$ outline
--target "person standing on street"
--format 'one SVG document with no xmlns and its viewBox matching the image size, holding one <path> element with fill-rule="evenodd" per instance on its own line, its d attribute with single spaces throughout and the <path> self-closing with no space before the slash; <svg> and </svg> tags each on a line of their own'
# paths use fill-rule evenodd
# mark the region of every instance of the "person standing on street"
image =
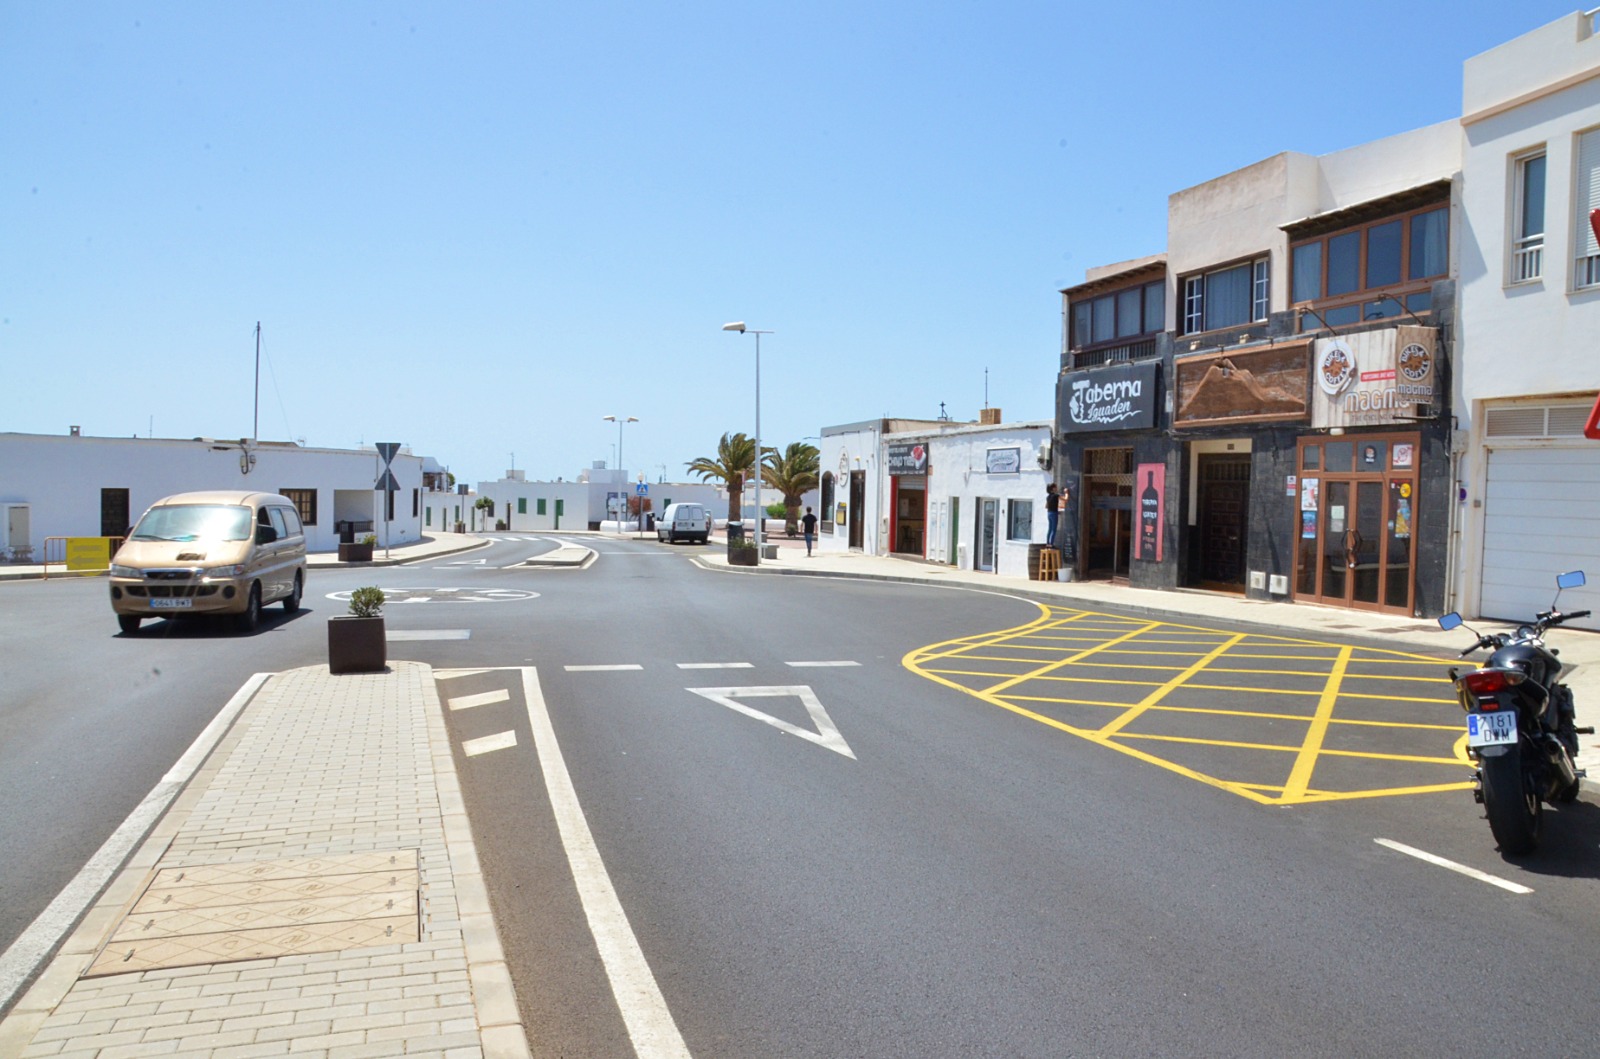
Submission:
<svg viewBox="0 0 1600 1059">
<path fill-rule="evenodd" d="M 816 515 L 812 512 L 812 508 L 808 506 L 802 519 L 803 534 L 806 548 L 806 554 L 809 558 L 812 554 L 812 548 L 818 520 Z"/>
<path fill-rule="evenodd" d="M 1047 485 L 1046 496 L 1047 525 L 1046 546 L 1052 548 L 1056 547 L 1056 541 L 1059 517 L 1060 497 L 1057 484 L 1052 481 Z"/>
</svg>

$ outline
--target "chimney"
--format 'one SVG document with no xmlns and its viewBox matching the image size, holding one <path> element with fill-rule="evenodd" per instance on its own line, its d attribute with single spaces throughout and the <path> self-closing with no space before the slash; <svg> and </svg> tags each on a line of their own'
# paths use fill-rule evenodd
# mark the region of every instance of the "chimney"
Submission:
<svg viewBox="0 0 1600 1059">
<path fill-rule="evenodd" d="M 81 437 L 81 428 L 77 425 L 72 425 L 69 429 L 71 437 Z"/>
<path fill-rule="evenodd" d="M 1001 422 L 1001 409 L 997 408 L 985 408 L 980 410 L 979 423 L 985 425 L 999 425 Z"/>
</svg>

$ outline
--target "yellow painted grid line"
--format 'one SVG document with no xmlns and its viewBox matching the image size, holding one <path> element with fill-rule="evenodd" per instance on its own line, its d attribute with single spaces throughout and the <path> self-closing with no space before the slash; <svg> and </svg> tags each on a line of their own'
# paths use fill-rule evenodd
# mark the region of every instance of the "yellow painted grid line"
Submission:
<svg viewBox="0 0 1600 1059">
<path fill-rule="evenodd" d="M 1179 706 L 1163 704 L 1151 708 L 1150 712 L 1206 715 L 1224 717 L 1310 722 L 1311 715 L 1286 713 Z M 1460 725 L 1439 725 L 1410 722 L 1333 718 L 1329 724 L 1336 725 L 1405 729 L 1446 732 L 1458 732 Z M 1066 700 L 1053 697 L 1008 695 L 1007 700 L 1023 702 L 1057 702 L 1084 705 L 1106 705 L 1112 708 L 1125 708 L 1126 704 L 1101 703 L 1090 700 Z"/>
<path fill-rule="evenodd" d="M 1142 741 L 1223 747 L 1299 754 L 1303 749 L 1303 744 L 1269 744 L 1164 735 L 1149 733 L 1125 733 L 1118 734 L 1117 739 L 1136 739 Z M 1320 749 L 1319 755 L 1357 759 L 1450 765 L 1459 765 L 1459 761 L 1452 757 L 1446 758 L 1427 756 L 1344 750 Z M 1294 792 L 1294 778 L 1292 773 L 1290 781 L 1284 790 L 1286 794 Z"/>
<path fill-rule="evenodd" d="M 1285 798 L 1295 798 L 1305 794 L 1334 709 L 1337 702 L 1344 672 L 1349 663 L 1352 649 L 1346 646 L 1341 651 L 1329 675 L 1312 722 L 1286 785 Z"/>
<path fill-rule="evenodd" d="M 1099 735 L 1105 737 L 1115 734 L 1161 700 L 1172 691 L 1183 685 L 1190 676 L 1203 670 L 1209 662 L 1220 656 L 1243 639 L 1245 634 L 1236 634 L 1182 672 L 1170 678 L 1157 689 L 1123 715 L 1100 730 Z"/>
<path fill-rule="evenodd" d="M 1094 655 L 1101 650 L 1112 645 L 1126 641 L 1139 633 L 1133 631 L 1108 641 L 1104 645 L 1080 651 L 1066 658 L 1045 665 L 1029 673 L 1014 676 L 984 690 L 986 695 L 995 695 L 1010 687 L 1044 675 L 1056 668 L 1073 663 Z"/>
</svg>

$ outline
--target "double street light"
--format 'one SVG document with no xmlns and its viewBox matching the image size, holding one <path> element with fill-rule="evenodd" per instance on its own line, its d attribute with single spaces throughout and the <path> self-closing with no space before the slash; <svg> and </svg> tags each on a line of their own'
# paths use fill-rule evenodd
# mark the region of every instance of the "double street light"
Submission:
<svg viewBox="0 0 1600 1059">
<path fill-rule="evenodd" d="M 602 421 L 616 422 L 618 430 L 617 457 L 617 468 L 619 476 L 619 485 L 620 507 L 618 533 L 624 532 L 623 526 L 626 520 L 628 502 L 626 489 L 627 485 L 623 463 L 622 440 L 624 424 L 640 422 L 638 418 L 630 416 L 625 417 L 613 415 L 602 416 Z"/>
<path fill-rule="evenodd" d="M 760 335 L 776 333 L 770 330 L 759 330 L 747 327 L 745 323 L 741 321 L 724 324 L 722 330 L 756 335 L 755 384 L 755 517 L 754 543 L 759 557 L 761 544 L 764 513 L 761 503 L 762 465 L 762 455 L 760 421 Z"/>
</svg>

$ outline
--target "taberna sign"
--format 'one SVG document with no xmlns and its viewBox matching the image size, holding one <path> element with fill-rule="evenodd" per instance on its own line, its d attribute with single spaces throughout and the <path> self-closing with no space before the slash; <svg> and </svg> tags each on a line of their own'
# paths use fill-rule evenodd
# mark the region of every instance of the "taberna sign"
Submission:
<svg viewBox="0 0 1600 1059">
<path fill-rule="evenodd" d="M 1062 433 L 1146 429 L 1155 427 L 1158 404 L 1158 360 L 1065 373 L 1061 379 L 1059 421 Z"/>
</svg>

